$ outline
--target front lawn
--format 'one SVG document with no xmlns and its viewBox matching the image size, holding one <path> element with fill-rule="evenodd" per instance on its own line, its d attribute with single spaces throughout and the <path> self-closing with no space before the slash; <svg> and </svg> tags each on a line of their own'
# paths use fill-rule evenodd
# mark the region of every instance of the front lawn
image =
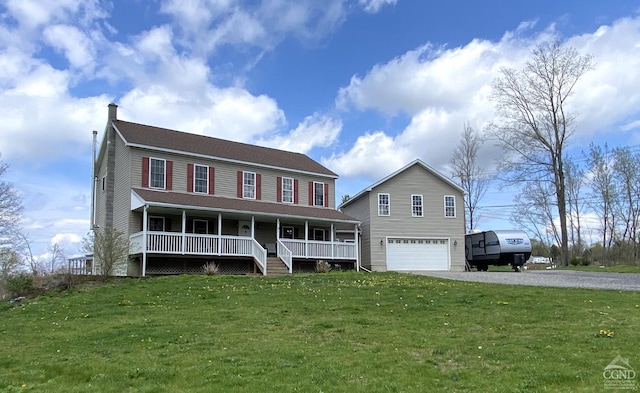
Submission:
<svg viewBox="0 0 640 393">
<path fill-rule="evenodd" d="M 187 276 L 118 280 L 99 288 L 31 299 L 16 307 L 0 306 L 0 392 L 391 392 L 451 391 L 456 392 L 602 392 L 604 383 L 603 370 L 618 355 L 629 359 L 630 365 L 640 372 L 640 295 L 630 292 L 513 286 L 451 281 L 415 275 L 352 272 L 303 275 L 277 278 L 229 276 Z"/>
</svg>

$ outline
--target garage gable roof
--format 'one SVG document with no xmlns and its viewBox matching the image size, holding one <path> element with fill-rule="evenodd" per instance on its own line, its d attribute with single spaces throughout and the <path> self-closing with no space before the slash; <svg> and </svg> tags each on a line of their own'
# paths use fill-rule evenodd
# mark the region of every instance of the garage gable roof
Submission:
<svg viewBox="0 0 640 393">
<path fill-rule="evenodd" d="M 381 184 L 387 181 L 415 165 L 419 165 L 427 171 L 456 190 L 464 194 L 464 190 L 458 185 L 450 179 L 421 160 L 417 159 L 387 176 L 361 191 L 339 206 L 338 209 L 348 205 L 368 193 Z"/>
</svg>

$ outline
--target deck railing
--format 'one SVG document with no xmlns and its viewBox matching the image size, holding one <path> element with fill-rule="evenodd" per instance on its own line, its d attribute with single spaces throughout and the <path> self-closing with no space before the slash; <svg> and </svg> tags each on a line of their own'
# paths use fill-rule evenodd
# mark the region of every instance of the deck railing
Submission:
<svg viewBox="0 0 640 393">
<path fill-rule="evenodd" d="M 203 234 L 184 234 L 176 232 L 148 232 L 146 242 L 146 253 L 202 255 L 241 256 L 253 257 L 257 260 L 264 272 L 266 268 L 266 250 L 252 237 L 207 235 Z M 278 239 L 278 256 L 286 258 L 335 259 L 355 260 L 357 256 L 355 243 L 323 241 L 308 241 L 297 239 Z M 138 254 L 143 252 L 144 237 L 141 231 L 130 236 L 130 254 Z M 291 271 L 291 263 L 283 259 Z"/>
<path fill-rule="evenodd" d="M 293 273 L 292 258 L 292 252 L 279 240 L 278 239 L 277 246 L 277 254 L 278 256 L 285 264 L 288 267 L 289 273 Z"/>
<path fill-rule="evenodd" d="M 198 234 L 186 234 L 171 232 L 147 232 L 146 253 L 152 253 L 194 255 L 242 256 L 250 257 L 254 257 L 264 274 L 266 274 L 266 250 L 254 239 L 250 237 L 206 235 Z M 141 231 L 130 236 L 130 253 L 135 254 L 142 253 L 144 249 L 143 243 L 144 237 Z"/>
</svg>

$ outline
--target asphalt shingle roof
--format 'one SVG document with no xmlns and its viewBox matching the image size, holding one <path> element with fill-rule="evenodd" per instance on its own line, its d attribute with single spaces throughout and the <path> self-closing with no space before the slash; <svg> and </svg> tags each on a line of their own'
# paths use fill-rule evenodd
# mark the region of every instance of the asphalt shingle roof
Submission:
<svg viewBox="0 0 640 393">
<path fill-rule="evenodd" d="M 251 163 L 324 175 L 337 178 L 337 174 L 328 169 L 304 154 L 232 141 L 185 132 L 119 120 L 112 120 L 113 124 L 128 144 L 132 144 L 179 151 L 229 160 Z"/>
</svg>

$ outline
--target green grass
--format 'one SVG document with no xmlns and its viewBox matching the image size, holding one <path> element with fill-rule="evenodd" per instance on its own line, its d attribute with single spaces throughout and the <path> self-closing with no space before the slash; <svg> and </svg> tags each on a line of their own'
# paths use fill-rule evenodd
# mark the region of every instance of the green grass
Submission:
<svg viewBox="0 0 640 393">
<path fill-rule="evenodd" d="M 623 265 L 601 266 L 595 263 L 594 265 L 582 266 L 574 266 L 562 267 L 562 269 L 571 270 L 583 271 L 600 272 L 606 272 L 629 273 L 640 273 L 640 266 L 632 265 Z"/>
<path fill-rule="evenodd" d="M 509 286 L 442 280 L 424 276 L 353 272 L 293 276 L 280 278 L 221 276 L 188 276 L 119 280 L 91 290 L 45 296 L 27 301 L 20 307 L 0 306 L 0 392 L 425 392 L 429 391 L 478 392 L 599 392 L 603 390 L 603 370 L 618 354 L 626 358 L 640 372 L 640 298 L 637 293 L 628 292 Z M 601 330 L 613 331 L 613 337 L 602 337 Z"/>
</svg>

